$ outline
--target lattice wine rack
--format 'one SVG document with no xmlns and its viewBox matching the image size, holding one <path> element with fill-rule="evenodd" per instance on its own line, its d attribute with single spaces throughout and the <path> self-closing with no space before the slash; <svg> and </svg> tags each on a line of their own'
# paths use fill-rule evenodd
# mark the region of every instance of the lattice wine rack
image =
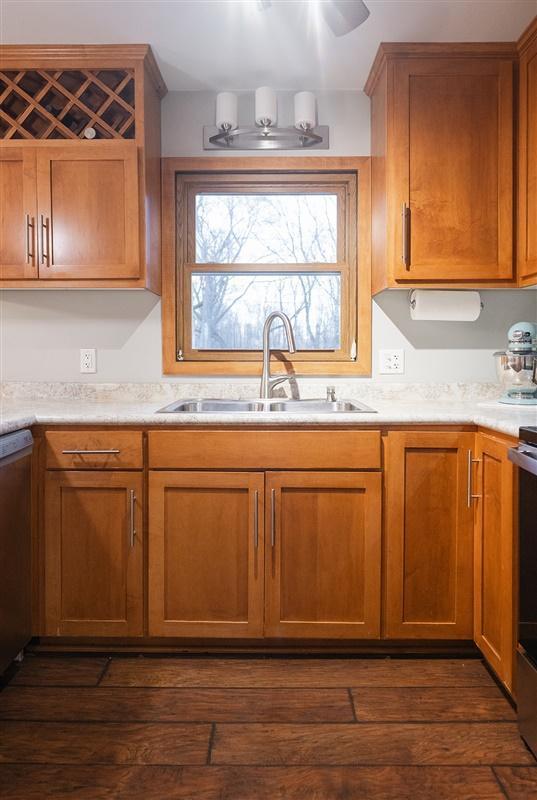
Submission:
<svg viewBox="0 0 537 800">
<path fill-rule="evenodd" d="M 109 139 L 133 139 L 135 135 L 135 112 L 134 69 L 60 69 L 52 70 L 34 69 L 22 70 L 0 71 L 0 139 L 75 139 L 86 138 Z"/>
</svg>

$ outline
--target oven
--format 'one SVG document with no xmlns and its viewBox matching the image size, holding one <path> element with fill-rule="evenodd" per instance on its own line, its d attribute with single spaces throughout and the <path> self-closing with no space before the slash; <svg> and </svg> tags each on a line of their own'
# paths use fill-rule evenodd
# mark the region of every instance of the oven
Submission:
<svg viewBox="0 0 537 800">
<path fill-rule="evenodd" d="M 537 427 L 520 428 L 520 445 L 509 450 L 509 458 L 519 469 L 519 556 L 518 560 L 519 578 L 517 660 L 517 698 L 519 731 L 531 749 L 537 756 Z"/>
</svg>

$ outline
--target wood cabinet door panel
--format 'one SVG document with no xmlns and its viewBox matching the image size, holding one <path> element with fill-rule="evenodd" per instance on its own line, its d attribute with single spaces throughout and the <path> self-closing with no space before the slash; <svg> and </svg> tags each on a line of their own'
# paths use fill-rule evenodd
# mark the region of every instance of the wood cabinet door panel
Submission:
<svg viewBox="0 0 537 800">
<path fill-rule="evenodd" d="M 141 635 L 143 631 L 143 564 L 142 474 L 127 473 L 67 472 L 47 472 L 45 482 L 45 581 L 46 635 L 101 636 Z"/>
<path fill-rule="evenodd" d="M 265 636 L 329 638 L 376 638 L 380 631 L 380 593 L 381 475 L 373 473 L 274 473 L 267 473 L 266 528 L 266 577 L 267 597 L 265 627 Z"/>
<path fill-rule="evenodd" d="M 264 475 L 254 473 L 180 472 L 150 472 L 149 575 L 149 635 L 246 637 L 261 635 L 263 615 L 263 507 Z"/>
<path fill-rule="evenodd" d="M 520 105 L 519 134 L 519 198 L 518 217 L 519 221 L 518 256 L 519 275 L 524 283 L 537 283 L 537 27 L 532 41 L 526 50 L 522 53 L 520 61 Z"/>
<path fill-rule="evenodd" d="M 83 147 L 70 147 L 39 148 L 37 156 L 38 195 L 39 277 L 47 280 L 64 279 L 122 279 L 139 277 L 138 167 L 136 145 L 115 144 L 90 144 Z"/>
<path fill-rule="evenodd" d="M 514 467 L 507 457 L 507 446 L 491 437 L 479 433 L 477 439 L 478 479 L 476 487 L 479 495 L 476 505 L 475 568 L 475 618 L 474 627 L 475 641 L 498 676 L 510 691 L 513 687 L 513 673 L 515 658 L 514 625 L 513 621 L 515 576 L 514 571 Z"/>
<path fill-rule="evenodd" d="M 387 448 L 385 521 L 386 545 L 386 605 L 384 633 L 387 638 L 472 638 L 472 556 L 473 552 L 472 511 L 467 502 L 468 454 L 473 448 L 473 434 L 441 432 L 389 432 Z"/>
<path fill-rule="evenodd" d="M 36 175 L 35 152 L 33 148 L 4 148 L 0 153 L 0 279 L 28 279 L 37 278 L 36 226 Z"/>
<path fill-rule="evenodd" d="M 394 191 L 391 204 L 391 221 L 394 238 L 394 262 L 396 279 L 406 281 L 481 281 L 513 278 L 513 246 L 512 227 L 513 205 L 513 67 L 511 61 L 460 59 L 404 59 L 395 64 L 393 133 L 394 149 Z M 407 263 L 403 262 L 403 225 L 401 213 L 403 203 L 407 204 L 410 215 L 408 225 L 409 249 Z"/>
</svg>

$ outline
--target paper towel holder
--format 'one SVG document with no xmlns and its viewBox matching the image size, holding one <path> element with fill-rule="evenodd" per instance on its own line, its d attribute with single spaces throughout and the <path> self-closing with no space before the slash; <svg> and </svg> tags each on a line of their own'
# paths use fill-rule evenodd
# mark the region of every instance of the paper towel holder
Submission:
<svg viewBox="0 0 537 800">
<path fill-rule="evenodd" d="M 416 301 L 414 296 L 417 289 L 411 289 L 408 293 L 409 307 L 414 310 L 416 306 Z M 480 295 L 480 310 L 483 311 L 484 307 L 484 303 Z M 469 290 L 462 290 L 452 290 L 450 291 L 456 292 L 467 291 Z M 447 293 L 451 290 L 443 290 Z M 429 291 L 421 289 L 419 291 L 425 291 Z M 431 290 L 434 291 L 439 291 L 437 290 Z"/>
</svg>

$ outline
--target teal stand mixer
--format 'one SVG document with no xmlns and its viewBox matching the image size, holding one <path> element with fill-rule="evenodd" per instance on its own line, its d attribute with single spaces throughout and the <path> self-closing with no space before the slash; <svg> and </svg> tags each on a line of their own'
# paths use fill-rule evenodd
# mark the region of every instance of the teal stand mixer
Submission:
<svg viewBox="0 0 537 800">
<path fill-rule="evenodd" d="M 506 350 L 494 353 L 498 378 L 504 389 L 504 393 L 500 399 L 501 403 L 516 405 L 537 405 L 537 325 L 529 322 L 520 322 L 512 325 L 508 332 L 508 345 Z"/>
</svg>

